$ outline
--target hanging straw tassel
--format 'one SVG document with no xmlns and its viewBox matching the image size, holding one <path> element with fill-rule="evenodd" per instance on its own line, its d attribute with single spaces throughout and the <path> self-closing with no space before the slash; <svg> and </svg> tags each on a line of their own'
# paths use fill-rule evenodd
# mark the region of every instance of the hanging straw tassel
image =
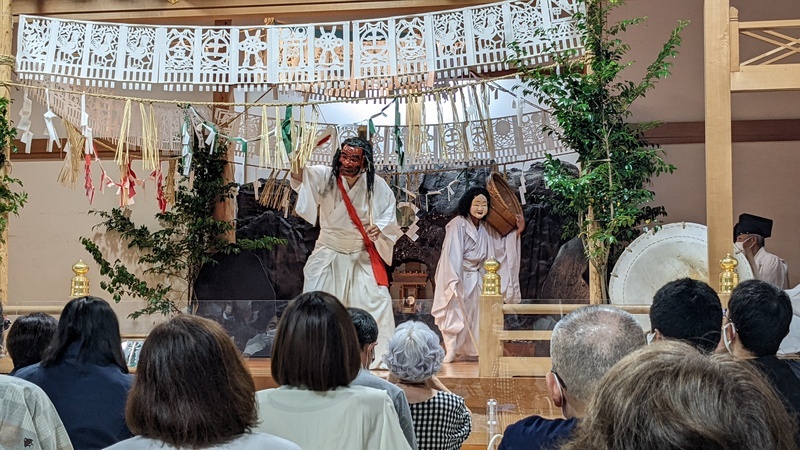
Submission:
<svg viewBox="0 0 800 450">
<path fill-rule="evenodd" d="M 131 115 L 131 99 L 127 99 L 125 104 L 123 112 L 121 128 L 120 129 L 115 156 L 115 162 L 120 166 L 129 160 L 127 141 L 130 129 Z"/>
<path fill-rule="evenodd" d="M 68 139 L 67 148 L 64 149 L 66 153 L 63 165 L 58 176 L 57 181 L 64 186 L 74 189 L 80 173 L 82 164 L 84 162 L 83 153 L 85 146 L 85 138 L 80 134 L 79 130 L 66 120 L 62 120 L 63 124 L 67 131 L 68 135 Z"/>
<path fill-rule="evenodd" d="M 407 146 L 408 145 L 407 151 L 412 157 L 412 161 L 416 160 L 419 155 L 421 149 L 422 133 L 421 127 L 422 117 L 422 110 L 421 106 L 423 103 L 419 96 L 412 95 L 407 97 L 407 104 L 406 123 L 408 130 Z"/>
<path fill-rule="evenodd" d="M 172 206 L 175 205 L 176 199 L 176 181 L 175 176 L 177 172 L 177 168 L 178 158 L 173 158 L 168 160 L 168 170 L 165 178 L 164 195 L 168 205 Z"/>
<path fill-rule="evenodd" d="M 301 110 L 301 132 L 298 146 L 294 159 L 296 167 L 300 168 L 304 167 L 315 149 L 317 148 L 317 133 L 319 113 L 316 107 L 312 107 L 310 123 L 305 121 L 305 116 L 304 109 Z"/>
<path fill-rule="evenodd" d="M 140 111 L 142 126 L 142 143 L 141 147 L 142 159 L 142 168 L 145 170 L 156 170 L 159 166 L 158 162 L 159 158 L 157 140 L 158 142 L 158 132 L 152 103 L 150 106 L 149 115 L 146 110 L 144 104 L 140 102 Z"/>
<path fill-rule="evenodd" d="M 269 149 L 269 128 L 267 106 L 262 106 L 260 140 L 261 140 L 259 150 L 259 165 L 263 168 L 271 165 L 271 161 Z"/>
<path fill-rule="evenodd" d="M 440 150 L 440 156 L 443 160 L 447 161 L 449 159 L 447 151 L 447 147 L 445 139 L 445 128 L 442 107 L 442 99 L 440 93 L 436 91 L 435 95 L 435 99 L 437 111 L 438 127 L 438 138 Z"/>
<path fill-rule="evenodd" d="M 269 208 L 271 203 L 270 198 L 275 187 L 276 178 L 279 171 L 275 170 L 272 170 L 269 175 L 262 187 L 261 194 L 259 198 L 259 204 L 265 207 Z"/>
</svg>

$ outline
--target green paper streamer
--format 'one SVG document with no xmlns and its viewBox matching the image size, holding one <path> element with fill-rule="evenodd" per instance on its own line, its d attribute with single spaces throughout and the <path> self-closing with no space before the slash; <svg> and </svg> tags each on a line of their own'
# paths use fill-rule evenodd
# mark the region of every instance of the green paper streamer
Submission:
<svg viewBox="0 0 800 450">
<path fill-rule="evenodd" d="M 400 129 L 401 124 L 400 107 L 400 103 L 398 99 L 395 99 L 395 126 L 393 131 L 395 140 L 395 151 L 397 155 L 398 161 L 398 165 L 402 168 L 404 165 L 404 152 L 401 132 Z"/>
<path fill-rule="evenodd" d="M 291 130 L 292 112 L 292 106 L 287 106 L 285 111 L 285 115 L 284 119 L 281 124 L 281 129 L 282 137 L 285 149 L 287 155 L 291 154 L 292 150 L 293 150 Z"/>
</svg>

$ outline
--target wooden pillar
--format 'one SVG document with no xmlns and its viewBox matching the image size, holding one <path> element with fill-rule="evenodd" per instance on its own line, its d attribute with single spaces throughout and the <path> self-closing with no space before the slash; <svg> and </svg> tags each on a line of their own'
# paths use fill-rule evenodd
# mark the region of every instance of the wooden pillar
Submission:
<svg viewBox="0 0 800 450">
<path fill-rule="evenodd" d="M 228 198 L 226 197 L 216 204 L 213 217 L 217 220 L 224 221 L 233 224 L 235 228 L 226 233 L 221 237 L 229 242 L 236 243 L 235 229 L 236 207 L 236 197 Z M 234 182 L 234 170 L 235 145 L 229 145 L 225 158 L 227 162 L 223 174 L 226 183 L 230 183 Z M 222 92 L 214 91 L 213 98 L 213 102 L 231 102 L 233 97 L 230 90 Z M 224 20 L 215 20 L 215 26 L 232 26 L 232 20 L 226 19 Z M 212 110 L 212 117 L 216 117 L 216 110 L 221 109 L 229 110 L 230 106 L 224 106 L 220 107 L 215 104 Z"/>
<path fill-rule="evenodd" d="M 479 300 L 479 310 L 480 332 L 478 337 L 479 343 L 479 377 L 499 377 L 500 358 L 503 354 L 502 345 L 499 339 L 499 333 L 504 329 L 503 296 L 499 295 L 482 295 Z"/>
<path fill-rule="evenodd" d="M 11 55 L 12 51 L 13 25 L 11 6 L 11 0 L 0 0 L 0 55 Z M 6 305 L 8 298 L 8 261 L 9 257 L 8 246 L 9 233 L 8 232 L 8 225 L 2 233 L 2 239 L 4 244 L 0 243 L 0 303 Z M 7 65 L 0 65 L 0 82 L 6 82 L 11 81 L 12 67 Z M 8 88 L 4 86 L 0 86 L 0 93 L 3 97 L 10 98 L 10 92 Z M 5 154 L 7 162 L 10 155 L 10 147 L 6 146 L 2 150 Z M 0 168 L 0 176 L 5 175 L 9 172 L 8 166 Z M 9 214 L 5 213 L 2 219 L 8 224 Z"/>
<path fill-rule="evenodd" d="M 706 197 L 708 240 L 709 283 L 715 290 L 719 289 L 719 275 L 722 270 L 718 263 L 728 253 L 732 251 L 733 203 L 731 109 L 731 40 L 739 37 L 730 35 L 729 19 L 730 9 L 729 0 L 704 0 L 704 64 L 705 86 L 705 135 Z"/>
</svg>

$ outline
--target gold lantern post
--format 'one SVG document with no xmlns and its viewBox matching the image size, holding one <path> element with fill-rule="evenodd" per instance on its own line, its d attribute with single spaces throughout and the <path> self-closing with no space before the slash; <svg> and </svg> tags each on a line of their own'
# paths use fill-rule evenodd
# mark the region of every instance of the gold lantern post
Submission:
<svg viewBox="0 0 800 450">
<path fill-rule="evenodd" d="M 89 266 L 80 260 L 72 266 L 72 269 L 75 274 L 71 281 L 70 296 L 72 298 L 87 296 L 89 295 L 89 278 L 85 276 L 89 270 Z"/>
</svg>

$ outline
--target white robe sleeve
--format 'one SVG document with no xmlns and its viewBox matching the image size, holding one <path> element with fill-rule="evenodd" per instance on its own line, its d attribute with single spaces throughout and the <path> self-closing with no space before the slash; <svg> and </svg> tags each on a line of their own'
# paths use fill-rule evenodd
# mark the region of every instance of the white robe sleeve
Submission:
<svg viewBox="0 0 800 450">
<path fill-rule="evenodd" d="M 457 217 L 447 224 L 445 230 L 445 237 L 435 275 L 436 285 L 432 313 L 435 317 L 438 311 L 444 310 L 450 302 L 464 297 L 463 274 L 464 245 L 465 237 L 464 222 Z"/>
<path fill-rule="evenodd" d="M 785 261 L 776 255 L 769 253 L 764 249 L 760 249 L 755 258 L 755 275 L 756 279 L 768 282 L 782 289 L 789 289 L 788 276 L 788 266 Z"/>
<path fill-rule="evenodd" d="M 490 255 L 495 257 L 501 265 L 498 273 L 501 278 L 501 291 L 504 296 L 504 302 L 517 304 L 521 302 L 521 289 L 519 279 L 520 265 L 521 243 L 520 237 L 515 230 L 503 237 L 495 230 L 491 226 L 487 226 L 491 240 L 490 245 Z"/>
<path fill-rule="evenodd" d="M 321 202 L 322 194 L 326 187 L 331 174 L 331 168 L 326 166 L 316 165 L 318 166 L 308 166 L 303 169 L 303 177 L 302 181 L 298 181 L 290 177 L 290 182 L 291 186 L 298 194 L 295 210 L 298 215 L 311 224 L 315 225 L 317 221 L 318 206 Z"/>
<path fill-rule="evenodd" d="M 394 245 L 401 234 L 401 230 L 397 222 L 396 215 L 396 199 L 394 194 L 391 189 L 382 178 L 376 176 L 374 182 L 372 203 L 373 213 L 373 222 L 380 228 L 381 233 L 375 242 L 375 246 L 381 257 L 390 266 L 393 261 L 393 251 Z"/>
</svg>

